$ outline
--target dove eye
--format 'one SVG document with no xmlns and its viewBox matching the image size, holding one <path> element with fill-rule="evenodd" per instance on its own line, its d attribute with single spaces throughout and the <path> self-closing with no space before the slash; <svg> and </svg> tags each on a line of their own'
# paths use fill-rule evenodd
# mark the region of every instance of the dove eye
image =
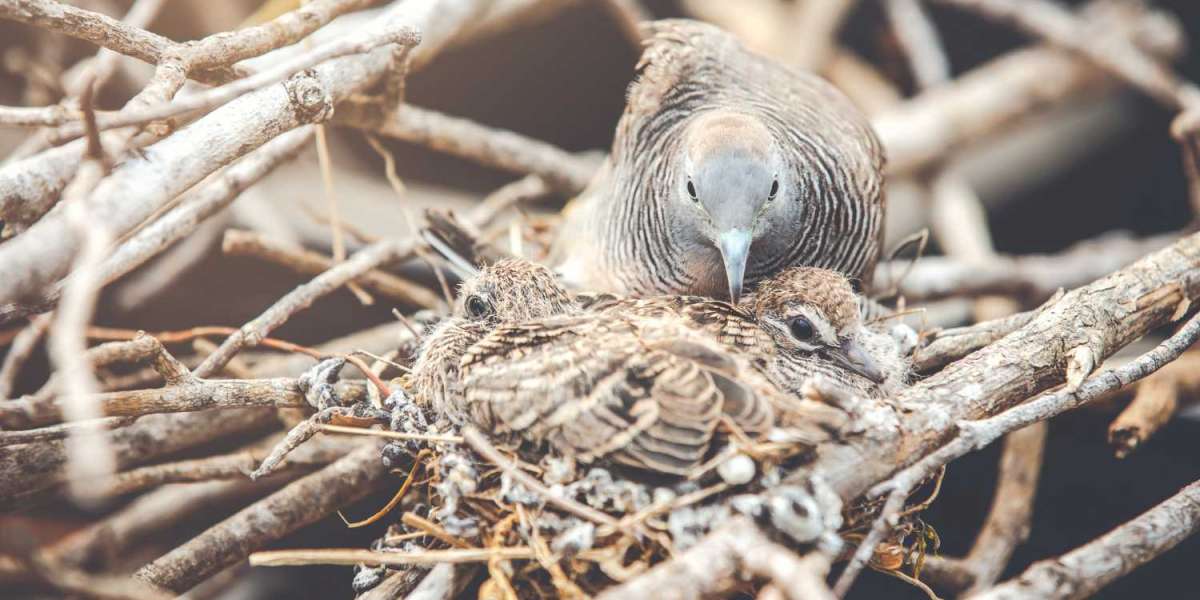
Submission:
<svg viewBox="0 0 1200 600">
<path fill-rule="evenodd" d="M 768 196 L 768 200 L 774 200 L 779 190 L 779 184 L 777 179 L 774 179 Z"/>
<path fill-rule="evenodd" d="M 815 330 L 808 318 L 801 316 L 791 320 L 789 324 L 789 328 L 792 336 L 799 341 L 811 341 L 815 335 Z"/>
<path fill-rule="evenodd" d="M 698 201 L 698 195 L 695 187 L 692 181 L 689 179 L 687 183 L 687 191 L 690 197 L 694 201 Z"/>
<path fill-rule="evenodd" d="M 490 304 L 478 295 L 470 295 L 465 302 L 465 309 L 468 316 L 474 319 L 481 319 L 488 316 L 493 312 Z"/>
</svg>

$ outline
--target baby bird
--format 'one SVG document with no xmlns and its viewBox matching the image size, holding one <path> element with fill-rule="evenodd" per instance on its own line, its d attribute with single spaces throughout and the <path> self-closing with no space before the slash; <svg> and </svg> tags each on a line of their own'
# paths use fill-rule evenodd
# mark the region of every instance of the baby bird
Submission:
<svg viewBox="0 0 1200 600">
<path fill-rule="evenodd" d="M 639 64 L 640 76 L 630 87 L 627 106 L 618 126 L 610 158 L 584 193 L 571 204 L 551 258 L 569 286 L 633 296 L 685 293 L 739 301 L 744 288 L 795 264 L 835 269 L 858 281 L 869 281 L 878 255 L 884 208 L 882 147 L 865 117 L 838 91 L 816 75 L 795 71 L 745 49 L 735 38 L 713 26 L 683 19 L 648 23 L 648 42 Z"/>
<path fill-rule="evenodd" d="M 500 327 L 469 348 L 460 365 L 466 408 L 473 423 L 494 433 L 513 435 L 535 443 L 546 442 L 552 449 L 586 463 L 602 458 L 658 474 L 686 475 L 703 462 L 709 451 L 720 420 L 726 415 L 748 434 L 764 433 L 775 421 L 772 406 L 778 403 L 776 388 L 743 359 L 680 320 L 605 313 L 591 313 Z"/>
<path fill-rule="evenodd" d="M 453 315 L 427 336 L 410 376 L 415 395 L 455 422 L 470 421 L 491 433 L 515 435 L 534 442 L 546 441 L 558 451 L 588 462 L 602 457 L 653 472 L 684 475 L 704 459 L 720 421 L 725 415 L 746 432 L 761 433 L 772 424 L 775 387 L 749 364 L 677 318 L 661 319 L 583 312 L 546 267 L 520 259 L 506 259 L 484 267 L 463 283 Z"/>
<path fill-rule="evenodd" d="M 905 386 L 908 375 L 908 364 L 893 337 L 865 326 L 861 318 L 860 299 L 845 276 L 835 271 L 812 267 L 793 267 L 762 282 L 758 290 L 737 307 L 722 301 L 692 296 L 663 296 L 641 299 L 624 299 L 613 296 L 580 297 L 581 305 L 587 310 L 663 318 L 672 315 L 705 332 L 729 348 L 752 357 L 782 390 L 797 396 L 804 383 L 815 376 L 822 376 L 840 390 L 859 397 L 878 398 L 889 396 Z"/>
<path fill-rule="evenodd" d="M 831 270 L 808 267 L 800 267 L 787 270 L 764 282 L 746 303 L 758 324 L 772 339 L 775 354 L 770 366 L 772 379 L 789 392 L 799 395 L 801 386 L 814 376 L 821 376 L 838 389 L 864 398 L 883 398 L 896 393 L 907 384 L 909 372 L 908 363 L 895 340 L 888 334 L 869 328 L 863 323 L 860 299 L 844 275 Z"/>
<path fill-rule="evenodd" d="M 546 266 L 520 259 L 504 259 L 480 268 L 474 276 L 466 278 L 462 284 L 451 317 L 440 323 L 423 341 L 410 377 L 414 391 L 440 413 L 452 417 L 463 414 L 461 378 L 459 374 L 459 363 L 468 348 L 502 323 L 516 323 L 578 312 L 577 306 L 554 274 Z"/>
</svg>

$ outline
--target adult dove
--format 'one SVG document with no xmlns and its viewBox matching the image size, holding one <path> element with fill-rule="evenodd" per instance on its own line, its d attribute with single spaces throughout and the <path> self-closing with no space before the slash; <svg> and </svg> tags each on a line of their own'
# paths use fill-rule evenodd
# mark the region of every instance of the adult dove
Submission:
<svg viewBox="0 0 1200 600">
<path fill-rule="evenodd" d="M 844 95 L 818 76 L 792 69 L 746 50 L 734 37 L 714 26 L 687 20 L 664 20 L 647 24 L 647 44 L 639 64 L 640 74 L 628 91 L 627 106 L 617 128 L 610 158 L 589 186 L 570 206 L 550 257 L 566 282 L 573 287 L 633 296 L 683 293 L 738 300 L 745 288 L 790 266 L 816 266 L 836 270 L 857 281 L 868 281 L 878 257 L 885 204 L 882 189 L 884 157 L 881 145 L 866 119 Z"/>
</svg>

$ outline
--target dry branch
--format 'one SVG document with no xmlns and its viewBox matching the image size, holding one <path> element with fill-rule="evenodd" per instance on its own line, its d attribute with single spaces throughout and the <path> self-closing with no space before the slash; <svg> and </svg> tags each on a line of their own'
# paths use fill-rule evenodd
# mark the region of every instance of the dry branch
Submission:
<svg viewBox="0 0 1200 600">
<path fill-rule="evenodd" d="M 128 427 L 115 429 L 107 434 L 117 459 L 118 468 L 122 468 L 151 461 L 158 457 L 209 442 L 222 436 L 261 430 L 276 420 L 273 411 L 257 409 L 243 409 L 181 415 L 147 415 Z M 0 457 L 0 504 L 10 505 L 18 492 L 29 495 L 64 481 L 66 454 L 62 440 L 31 444 L 8 446 Z"/>
<path fill-rule="evenodd" d="M 255 56 L 297 41 L 341 14 L 362 6 L 362 0 L 314 0 L 265 24 L 241 29 L 236 32 L 215 34 L 204 39 L 177 46 L 174 50 L 165 53 L 150 83 L 124 106 L 123 111 L 134 111 L 157 102 L 167 102 L 183 86 L 190 71 L 204 73 L 203 69 L 220 66 Z M 0 218 L 20 229 L 44 215 L 57 199 L 58 194 L 73 176 L 83 152 L 82 142 L 72 142 L 0 168 Z M 126 148 L 135 132 L 111 132 L 104 137 L 104 145 Z M 135 147 L 158 138 L 156 133 L 138 139 Z M 60 141 L 58 133 L 51 133 L 49 142 Z"/>
<path fill-rule="evenodd" d="M 1134 397 L 1109 427 L 1108 440 L 1118 458 L 1124 458 L 1152 436 L 1174 416 L 1184 402 L 1195 399 L 1200 392 L 1200 354 L 1193 350 L 1138 383 Z"/>
<path fill-rule="evenodd" d="M 11 19 L 81 39 L 152 64 L 159 62 L 166 53 L 176 48 L 177 44 L 168 39 L 140 28 L 129 25 L 106 15 L 50 0 L 3 0 L 0 4 L 0 18 Z"/>
<path fill-rule="evenodd" d="M 111 495 L 126 494 L 165 484 L 196 482 L 227 479 L 245 480 L 267 454 L 269 450 L 269 446 L 232 453 L 147 466 L 117 473 L 102 485 Z M 275 472 L 281 472 L 291 469 L 310 469 L 330 463 L 347 454 L 361 444 L 333 438 L 316 441 L 302 446 L 288 456 Z M 97 482 L 82 482 L 88 484 Z"/>
<path fill-rule="evenodd" d="M 1042 0 L 937 0 L 942 3 L 974 11 L 994 19 L 1008 21 L 1046 41 L 1080 54 L 1104 69 L 1176 110 L 1199 107 L 1200 102 L 1200 88 L 1180 78 L 1160 61 L 1146 54 L 1129 40 L 1119 36 L 1099 36 L 1096 28 L 1058 3 Z"/>
<path fill-rule="evenodd" d="M 1110 83 L 1102 71 L 1087 60 L 1055 48 L 1032 48 L 1013 52 L 978 67 L 947 84 L 927 91 L 873 118 L 872 123 L 887 150 L 889 173 L 894 175 L 916 171 L 940 161 L 954 150 L 1006 127 L 1042 107 L 1054 104 L 1088 90 L 1094 90 Z M 1139 36 L 1140 29 L 1162 23 L 1152 12 L 1127 16 L 1111 34 L 1124 35 L 1157 56 L 1170 56 L 1180 53 L 1182 35 Z"/>
<path fill-rule="evenodd" d="M 913 351 L 913 370 L 919 373 L 931 373 L 999 340 L 1033 320 L 1040 311 L 1056 302 L 1059 297 L 1055 295 L 1041 309 L 1019 313 L 996 319 L 961 327 L 938 330 L 926 333 L 921 345 Z"/>
<path fill-rule="evenodd" d="M 830 599 L 834 597 L 822 580 L 829 567 L 828 559 L 815 552 L 801 558 L 788 549 L 771 542 L 751 520 L 736 517 L 711 533 L 695 546 L 635 578 L 606 590 L 598 596 L 598 600 L 614 600 L 622 598 L 656 598 L 666 594 L 678 600 L 709 598 L 729 593 L 740 584 L 741 573 L 748 572 L 773 581 L 793 599 Z"/>
<path fill-rule="evenodd" d="M 226 230 L 221 249 L 226 254 L 236 256 L 255 256 L 286 267 L 301 274 L 317 275 L 333 267 L 333 260 L 319 253 L 294 246 L 258 233 L 236 230 Z M 354 281 L 377 293 L 397 302 L 424 308 L 442 309 L 446 306 L 441 297 L 426 288 L 389 273 L 372 269 Z"/>
<path fill-rule="evenodd" d="M 988 588 L 1000 577 L 1016 547 L 1028 537 L 1048 427 L 1047 423 L 1041 422 L 1009 434 L 1005 439 L 996 489 L 991 509 L 981 531 L 965 559 L 973 574 L 972 585 L 968 593 Z"/>
<path fill-rule="evenodd" d="M 346 110 L 339 112 L 335 122 L 416 144 L 424 145 L 439 151 L 476 161 L 482 164 L 516 173 L 538 175 L 558 191 L 567 195 L 577 195 L 589 182 L 595 170 L 592 164 L 552 145 L 509 131 L 490 127 L 411 105 L 400 105 L 385 114 L 376 107 L 350 104 Z"/>
<path fill-rule="evenodd" d="M 257 482 L 245 481 L 216 481 L 200 483 L 167 485 L 143 495 L 113 514 L 100 521 L 72 533 L 42 550 L 52 560 L 74 565 L 108 562 L 146 537 L 169 529 L 175 523 L 188 518 L 197 511 L 255 497 L 280 485 L 287 479 L 287 475 Z"/>
<path fill-rule="evenodd" d="M 348 260 L 338 264 L 312 280 L 294 289 L 261 314 L 224 340 L 216 352 L 212 353 L 196 370 L 197 376 L 206 377 L 218 371 L 244 347 L 256 345 L 293 315 L 309 306 L 318 299 L 386 263 L 406 259 L 414 254 L 416 242 L 380 241 L 357 252 Z"/>
<path fill-rule="evenodd" d="M 324 518 L 337 509 L 369 493 L 387 472 L 379 457 L 380 444 L 372 442 L 365 444 L 328 467 L 294 482 L 260 501 L 253 504 L 139 570 L 135 575 L 139 579 L 181 593 L 226 567 L 242 560 L 252 552 L 293 531 Z"/>
<path fill-rule="evenodd" d="M 865 407 L 859 418 L 874 423 L 866 435 L 842 439 L 823 445 L 812 469 L 846 500 L 852 499 L 899 468 L 904 467 L 937 448 L 962 421 L 995 415 L 1064 380 L 1070 354 L 1079 348 L 1088 348 L 1098 363 L 1132 341 L 1178 317 L 1178 309 L 1200 293 L 1200 235 L 1194 234 L 1120 271 L 1067 294 L 1020 329 L 904 391 L 893 402 L 911 412 L 898 416 L 891 407 Z"/>
<path fill-rule="evenodd" d="M 51 324 L 51 316 L 45 315 L 34 318 L 13 340 L 0 367 L 0 399 L 5 399 L 11 396 L 21 368 L 34 351 Z"/>
<path fill-rule="evenodd" d="M 333 104 L 374 83 L 392 65 L 394 57 L 390 48 L 378 48 L 370 53 L 331 60 L 289 79 L 284 85 L 264 88 L 233 100 L 145 150 L 142 158 L 122 162 L 87 199 L 88 213 L 106 215 L 106 225 L 120 236 L 161 208 L 167 202 L 214 171 L 277 136 L 306 123 L 322 121 L 330 116 Z M 60 215 L 49 215 L 0 249 L 0 278 L 12 284 L 0 291 L 0 303 L 17 302 L 66 273 L 67 260 L 79 244 Z M 347 34 L 349 39 L 364 38 L 413 26 L 405 20 L 407 1 L 389 8 L 368 27 Z"/>
<path fill-rule="evenodd" d="M 1132 383 L 1154 372 L 1176 358 L 1200 337 L 1200 315 L 1194 317 L 1171 337 L 1151 351 L 1120 367 L 1102 372 L 1086 380 L 1075 390 L 1066 385 L 1056 392 L 1047 394 L 986 418 L 960 421 L 956 424 L 957 433 L 951 440 L 917 462 L 901 471 L 890 480 L 874 487 L 872 493 L 894 492 L 910 490 L 936 469 L 969 452 L 986 446 L 1003 435 L 1049 419 Z"/>
<path fill-rule="evenodd" d="M 1060 557 L 1036 563 L 1018 577 L 972 597 L 977 600 L 1024 599 L 1030 598 L 1071 599 L 1091 596 L 1108 584 L 1174 547 L 1200 529 L 1200 483 L 1193 483 L 1162 503 L 1101 537 Z"/>
<path fill-rule="evenodd" d="M 112 283 L 197 229 L 202 222 L 230 204 L 245 190 L 281 164 L 298 154 L 312 134 L 311 128 L 306 126 L 284 134 L 263 145 L 194 190 L 185 194 L 174 207 L 156 221 L 139 230 L 117 247 L 101 266 L 104 282 Z M 21 304 L 0 305 L 0 323 L 29 313 L 47 310 L 55 304 L 61 294 L 62 281 L 35 300 L 27 300 Z"/>
<path fill-rule="evenodd" d="M 1071 289 L 1091 282 L 1167 245 L 1179 237 L 1176 233 L 1140 238 L 1117 232 L 1073 244 L 1061 253 L 1044 255 L 999 256 L 982 264 L 939 257 L 926 257 L 918 261 L 899 284 L 900 294 L 910 301 L 916 301 L 963 295 L 971 296 L 997 294 L 1015 295 L 1036 303 L 1048 298 L 1060 289 Z M 875 289 L 888 289 L 888 279 L 903 271 L 901 266 L 888 266 L 877 270 Z"/>
</svg>

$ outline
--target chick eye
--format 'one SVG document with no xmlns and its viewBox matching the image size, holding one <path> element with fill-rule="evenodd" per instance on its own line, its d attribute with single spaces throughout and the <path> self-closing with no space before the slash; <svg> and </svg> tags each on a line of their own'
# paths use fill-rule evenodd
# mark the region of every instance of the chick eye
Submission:
<svg viewBox="0 0 1200 600">
<path fill-rule="evenodd" d="M 693 182 L 689 179 L 687 183 L 687 191 L 689 195 L 693 201 L 698 201 L 698 196 Z"/>
<path fill-rule="evenodd" d="M 791 335 L 796 339 L 802 341 L 807 341 L 812 339 L 815 334 L 815 330 L 808 318 L 802 316 L 792 319 L 789 325 Z"/>
<path fill-rule="evenodd" d="M 480 319 L 490 315 L 493 310 L 489 303 L 479 296 L 473 295 L 467 298 L 465 304 L 465 309 L 468 316 L 474 319 Z"/>
<path fill-rule="evenodd" d="M 768 197 L 768 200 L 774 200 L 779 190 L 779 184 L 777 179 L 773 181 Z"/>
</svg>

